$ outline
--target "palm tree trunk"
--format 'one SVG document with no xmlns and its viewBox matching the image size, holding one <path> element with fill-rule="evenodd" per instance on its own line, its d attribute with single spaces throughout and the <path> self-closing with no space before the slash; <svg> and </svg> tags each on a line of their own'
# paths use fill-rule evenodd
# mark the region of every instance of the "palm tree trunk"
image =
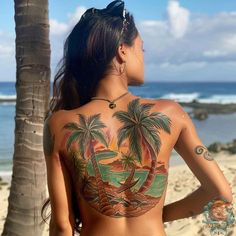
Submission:
<svg viewBox="0 0 236 236">
<path fill-rule="evenodd" d="M 134 176 L 135 172 L 135 166 L 133 165 L 131 169 L 131 173 L 130 174 L 125 181 L 124 184 L 123 184 L 118 188 L 116 192 L 119 193 L 123 192 L 124 191 L 129 194 L 131 194 L 132 193 L 130 189 L 131 186 L 132 188 L 131 183 L 131 182 Z"/>
<path fill-rule="evenodd" d="M 155 171 L 157 163 L 156 156 L 153 150 L 153 149 L 144 136 L 143 139 L 148 148 L 150 154 L 151 160 L 151 167 L 147 177 L 145 181 L 138 191 L 140 193 L 144 193 L 151 185 L 154 179 L 155 175 Z"/>
<path fill-rule="evenodd" d="M 135 166 L 133 165 L 131 169 L 130 175 L 128 177 L 125 182 L 126 185 L 129 185 L 131 182 L 134 176 L 135 172 Z"/>
<path fill-rule="evenodd" d="M 35 1 L 31 0 L 15 0 L 15 26 L 16 38 L 15 42 L 17 71 L 16 69 L 16 93 L 17 97 L 16 102 L 15 129 L 15 139 L 13 159 L 13 171 L 10 190 L 8 210 L 2 236 L 42 235 L 44 225 L 40 225 L 41 219 L 40 211 L 43 203 L 47 197 L 46 186 L 46 168 L 43 150 L 42 136 L 44 117 L 49 103 L 50 85 L 50 54 L 49 31 L 48 6 L 48 0 Z"/>
<path fill-rule="evenodd" d="M 91 160 L 94 170 L 96 179 L 98 195 L 99 197 L 99 205 L 101 212 L 105 214 L 112 215 L 114 212 L 114 210 L 109 202 L 109 200 L 107 196 L 106 192 L 104 188 L 101 174 L 99 170 L 98 165 L 96 160 L 96 156 L 94 152 L 93 143 L 92 145 L 93 141 L 92 139 L 90 142 L 90 150 L 91 156 L 92 154 Z"/>
</svg>

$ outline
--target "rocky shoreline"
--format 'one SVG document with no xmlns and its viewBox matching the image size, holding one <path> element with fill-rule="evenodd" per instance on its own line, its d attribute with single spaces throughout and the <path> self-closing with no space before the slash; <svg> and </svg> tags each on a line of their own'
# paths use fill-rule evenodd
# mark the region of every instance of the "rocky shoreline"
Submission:
<svg viewBox="0 0 236 236">
<path fill-rule="evenodd" d="M 207 147 L 209 151 L 214 153 L 218 153 L 222 151 L 226 151 L 230 154 L 236 154 L 236 139 L 234 139 L 230 142 L 224 143 L 219 142 L 215 142 L 211 144 Z"/>
<path fill-rule="evenodd" d="M 192 109 L 198 109 L 200 108 L 205 109 L 211 114 L 225 114 L 232 113 L 236 112 L 236 103 L 229 103 L 225 104 L 217 103 L 201 103 L 196 100 L 191 101 L 193 102 L 179 102 L 182 106 L 194 108 Z"/>
<path fill-rule="evenodd" d="M 229 103 L 225 104 L 217 103 L 201 103 L 196 100 L 191 101 L 193 102 L 180 102 L 176 101 L 182 106 L 185 107 L 192 108 L 192 111 L 190 112 L 189 113 L 191 117 L 202 120 L 207 118 L 208 116 L 208 114 L 228 114 L 236 112 L 236 100 L 235 103 Z M 0 104 L 6 102 L 16 102 L 16 99 L 14 98 L 0 98 Z"/>
<path fill-rule="evenodd" d="M 196 100 L 191 101 L 193 102 L 178 102 L 181 106 L 186 107 L 192 108 L 192 111 L 188 112 L 191 117 L 194 118 L 201 120 L 203 120 L 207 118 L 209 114 L 228 114 L 235 113 L 236 111 L 236 103 L 223 104 L 217 103 L 201 103 Z"/>
</svg>

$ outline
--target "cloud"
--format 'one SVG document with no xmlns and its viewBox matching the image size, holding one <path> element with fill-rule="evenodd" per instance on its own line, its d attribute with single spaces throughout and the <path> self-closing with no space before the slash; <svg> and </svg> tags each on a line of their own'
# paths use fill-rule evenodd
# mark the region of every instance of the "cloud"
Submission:
<svg viewBox="0 0 236 236">
<path fill-rule="evenodd" d="M 208 77 L 217 80 L 221 76 L 223 72 L 213 76 L 219 68 L 228 68 L 224 72 L 226 77 L 230 79 L 234 69 L 231 65 L 236 60 L 236 56 L 235 52 L 236 48 L 236 33 L 236 12 L 222 12 L 211 16 L 204 14 L 196 14 L 181 6 L 178 1 L 170 0 L 166 9 L 167 13 L 167 17 L 162 20 L 149 20 L 136 22 L 138 28 L 144 40 L 145 56 L 145 72 L 147 77 L 152 80 L 157 77 L 160 79 L 165 78 L 175 80 L 178 76 L 181 80 L 188 79 L 202 80 L 201 78 L 207 79 Z M 67 14 L 68 18 L 67 22 L 56 22 L 59 24 L 54 24 L 55 31 L 51 31 L 52 57 L 52 66 L 53 68 L 62 56 L 63 44 L 67 33 L 77 22 L 86 10 L 85 6 L 78 6 L 73 13 Z"/>
<path fill-rule="evenodd" d="M 13 54 L 14 52 L 14 48 L 13 46 L 9 46 L 0 44 L 0 57 L 5 58 L 5 57 L 9 57 L 15 54 Z"/>
<path fill-rule="evenodd" d="M 73 13 L 68 13 L 67 15 L 68 19 L 66 23 L 62 22 L 57 21 L 59 20 L 54 19 L 50 19 L 50 34 L 53 35 L 63 35 L 63 36 L 67 34 L 68 32 L 72 30 L 72 29 L 79 20 L 84 12 L 86 11 L 86 7 L 82 6 L 78 6 L 75 10 L 75 12 Z"/>
<path fill-rule="evenodd" d="M 0 29 L 0 69 L 1 67 L 0 76 L 0 80 L 5 81 L 10 80 L 14 80 L 15 78 L 16 63 L 15 58 L 15 35 L 13 35 L 7 32 Z"/>
<path fill-rule="evenodd" d="M 221 12 L 213 15 L 201 14 L 196 14 L 181 6 L 178 1 L 170 0 L 166 9 L 167 13 L 166 17 L 161 20 L 154 20 L 150 19 L 145 21 L 136 22 L 137 27 L 144 41 L 145 57 L 145 75 L 148 80 L 176 80 L 180 77 L 180 80 L 218 80 L 235 78 L 236 68 L 236 12 Z M 50 19 L 51 66 L 53 79 L 56 66 L 63 54 L 63 45 L 68 33 L 78 21 L 87 8 L 84 6 L 78 6 L 73 13 L 67 13 L 67 20 L 63 22 L 56 19 Z M 8 34 L 0 30 L 0 65 L 2 69 L 0 78 L 10 78 L 15 79 L 15 71 L 11 68 L 15 67 L 15 35 Z"/>
<path fill-rule="evenodd" d="M 50 19 L 49 21 L 50 27 L 50 34 L 53 35 L 61 35 L 66 33 L 68 29 L 68 25 L 62 22 L 60 22 L 54 19 Z"/>
<path fill-rule="evenodd" d="M 217 50 L 208 50 L 203 52 L 203 55 L 206 57 L 212 58 L 223 57 L 227 55 L 227 52 L 226 51 L 222 51 L 215 49 Z"/>
<path fill-rule="evenodd" d="M 185 32 L 180 34 L 173 31 L 173 25 L 170 24 L 170 13 L 165 19 L 156 21 L 143 21 L 138 23 L 137 26 L 144 41 L 145 55 L 145 69 L 146 77 L 152 80 L 175 80 L 179 78 L 182 80 L 235 80 L 236 67 L 231 66 L 236 64 L 236 12 L 221 12 L 213 15 L 201 14 L 195 14 L 191 12 L 187 25 L 187 31 L 185 26 Z M 180 4 L 175 1 L 176 6 Z"/>
<path fill-rule="evenodd" d="M 205 58 L 210 58 L 213 60 L 224 60 L 222 61 L 231 60 L 236 60 L 236 34 L 232 34 L 231 32 L 225 32 L 225 34 L 223 34 L 215 40 L 215 42 L 213 45 L 209 46 L 210 49 L 203 51 L 203 56 L 207 57 Z M 235 18 L 235 22 L 236 24 L 236 20 Z"/>
<path fill-rule="evenodd" d="M 49 20 L 50 28 L 50 33 L 51 53 L 51 57 L 52 79 L 54 78 L 53 77 L 56 72 L 56 67 L 61 58 L 63 54 L 63 45 L 67 36 L 69 33 L 80 19 L 82 15 L 87 9 L 85 6 L 78 6 L 75 10 L 74 12 L 70 13 L 67 14 L 67 21 L 65 22 L 61 22 L 56 19 L 51 19 Z"/>
<path fill-rule="evenodd" d="M 233 34 L 226 36 L 223 40 L 223 45 L 225 49 L 229 52 L 231 52 L 235 53 L 236 51 L 236 33 L 234 34 Z"/>
<path fill-rule="evenodd" d="M 79 20 L 83 14 L 87 9 L 86 7 L 82 6 L 78 6 L 75 11 L 74 13 L 69 13 L 68 16 L 69 20 L 68 24 L 69 28 L 70 28 L 76 24 Z"/>
<path fill-rule="evenodd" d="M 168 19 L 170 27 L 170 31 L 173 35 L 175 38 L 179 38 L 183 37 L 187 30 L 188 29 L 190 12 L 186 9 L 182 7 L 181 7 L 179 2 L 175 0 L 170 0 L 168 4 L 167 9 Z"/>
<path fill-rule="evenodd" d="M 12 57 L 14 58 L 15 51 L 15 47 L 14 36 L 8 33 L 9 32 L 5 32 L 1 30 L 0 31 L 0 58 L 8 59 Z"/>
<path fill-rule="evenodd" d="M 139 22 L 138 27 L 144 41 L 144 46 L 146 51 L 145 55 L 147 64 L 153 62 L 160 64 L 167 63 L 180 65 L 181 64 L 191 62 L 211 62 L 220 61 L 224 62 L 229 61 L 236 60 L 236 33 L 236 14 L 228 13 L 229 14 L 223 13 L 216 14 L 210 17 L 203 15 L 192 15 L 189 21 L 188 33 L 177 39 L 174 35 L 170 34 L 171 28 L 168 22 L 168 19 L 161 21 L 145 21 Z"/>
</svg>

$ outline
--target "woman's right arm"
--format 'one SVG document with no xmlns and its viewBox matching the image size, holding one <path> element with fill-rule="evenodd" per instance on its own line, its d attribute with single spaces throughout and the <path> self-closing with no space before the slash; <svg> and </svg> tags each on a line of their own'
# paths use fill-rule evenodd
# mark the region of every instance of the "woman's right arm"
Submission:
<svg viewBox="0 0 236 236">
<path fill-rule="evenodd" d="M 192 216 L 197 215 L 203 212 L 203 209 L 206 204 L 215 199 L 221 199 L 222 197 L 228 202 L 232 203 L 232 192 L 229 184 L 227 180 L 218 165 L 213 156 L 207 149 L 199 138 L 194 125 L 191 119 L 188 114 L 184 110 L 177 102 L 173 102 L 173 106 L 175 117 L 178 117 L 177 120 L 181 127 L 181 131 L 179 135 L 178 139 L 174 147 L 175 149 L 184 160 L 201 184 L 200 187 L 184 198 L 178 201 L 169 204 L 164 206 L 163 211 L 163 222 L 167 222 L 183 218 L 191 217 Z"/>
</svg>

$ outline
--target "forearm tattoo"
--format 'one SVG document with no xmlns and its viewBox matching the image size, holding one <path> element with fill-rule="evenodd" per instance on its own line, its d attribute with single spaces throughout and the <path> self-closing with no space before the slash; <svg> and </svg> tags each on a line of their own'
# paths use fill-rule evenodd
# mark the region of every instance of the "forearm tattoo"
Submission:
<svg viewBox="0 0 236 236">
<path fill-rule="evenodd" d="M 213 232 L 221 232 L 220 236 L 222 232 L 225 234 L 230 227 L 234 227 L 235 223 L 235 219 L 233 206 L 232 202 L 228 202 L 227 200 L 222 197 L 218 198 L 218 197 L 211 201 L 206 204 L 203 209 L 203 214 L 205 218 L 202 222 L 206 223 L 206 225 L 210 226 L 210 232 L 216 234 Z"/>
<path fill-rule="evenodd" d="M 52 154 L 54 146 L 55 135 L 52 135 L 49 127 L 48 120 L 46 120 L 44 125 L 43 134 L 43 147 L 45 155 L 50 156 Z"/>
<path fill-rule="evenodd" d="M 197 155 L 202 155 L 203 153 L 203 157 L 207 160 L 212 161 L 210 160 L 214 160 L 214 159 L 211 154 L 206 147 L 202 146 L 203 145 L 200 145 L 196 146 L 194 150 Z"/>
</svg>

